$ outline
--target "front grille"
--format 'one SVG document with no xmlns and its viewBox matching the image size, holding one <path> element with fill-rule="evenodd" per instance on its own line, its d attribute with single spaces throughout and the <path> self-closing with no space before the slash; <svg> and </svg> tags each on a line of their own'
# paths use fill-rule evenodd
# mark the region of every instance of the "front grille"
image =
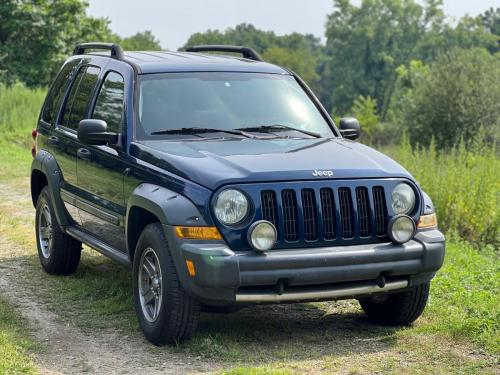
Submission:
<svg viewBox="0 0 500 375">
<path fill-rule="evenodd" d="M 375 239 L 386 236 L 388 217 L 384 188 L 380 186 L 369 187 L 364 186 L 350 187 L 341 186 L 339 187 L 330 187 L 295 189 L 285 189 L 280 191 L 268 190 L 261 191 L 261 210 L 262 218 L 273 223 L 277 229 L 279 241 L 290 242 L 305 241 L 309 242 L 326 241 L 340 241 L 344 243 L 360 239 Z"/>
</svg>

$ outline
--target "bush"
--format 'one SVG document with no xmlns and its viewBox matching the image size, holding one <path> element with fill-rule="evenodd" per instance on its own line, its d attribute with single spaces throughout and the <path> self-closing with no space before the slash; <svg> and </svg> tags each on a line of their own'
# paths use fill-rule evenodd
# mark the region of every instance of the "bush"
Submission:
<svg viewBox="0 0 500 375">
<path fill-rule="evenodd" d="M 431 141 L 430 147 L 420 147 L 412 148 L 406 136 L 401 145 L 385 150 L 413 174 L 424 190 L 429 194 L 435 205 L 441 229 L 447 232 L 453 231 L 458 233 L 462 238 L 477 245 L 490 244 L 497 247 L 500 243 L 500 158 L 496 155 L 494 146 L 486 146 L 479 135 L 468 150 L 462 143 L 446 152 L 437 152 L 435 143 Z"/>
<path fill-rule="evenodd" d="M 492 55 L 485 49 L 472 49 L 470 50 L 455 50 L 439 58 L 427 71 L 422 69 L 418 77 L 414 77 L 414 88 L 408 92 L 400 121 L 407 127 L 412 143 L 429 144 L 434 137 L 438 148 L 457 146 L 462 137 L 468 146 L 480 127 L 484 127 L 486 138 L 493 142 L 500 132 L 500 54 Z"/>
</svg>

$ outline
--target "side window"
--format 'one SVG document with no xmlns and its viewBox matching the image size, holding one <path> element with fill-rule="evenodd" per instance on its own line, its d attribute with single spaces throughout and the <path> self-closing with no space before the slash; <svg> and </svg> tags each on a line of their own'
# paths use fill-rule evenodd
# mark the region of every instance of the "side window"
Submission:
<svg viewBox="0 0 500 375">
<path fill-rule="evenodd" d="M 65 104 L 63 115 L 60 124 L 73 130 L 77 130 L 79 122 L 84 119 L 93 90 L 96 85 L 100 69 L 93 66 L 85 66 L 80 68 L 76 76 Z"/>
<path fill-rule="evenodd" d="M 108 128 L 108 132 L 121 133 L 122 127 L 122 122 L 124 110 L 124 80 L 122 76 L 115 72 L 112 71 L 107 74 L 98 96 L 92 118 L 106 121 Z"/>
<path fill-rule="evenodd" d="M 42 110 L 41 119 L 47 123 L 52 124 L 55 120 L 59 106 L 61 100 L 64 95 L 68 80 L 73 70 L 79 61 L 77 59 L 65 64 L 57 76 L 52 85 L 48 93 Z"/>
</svg>

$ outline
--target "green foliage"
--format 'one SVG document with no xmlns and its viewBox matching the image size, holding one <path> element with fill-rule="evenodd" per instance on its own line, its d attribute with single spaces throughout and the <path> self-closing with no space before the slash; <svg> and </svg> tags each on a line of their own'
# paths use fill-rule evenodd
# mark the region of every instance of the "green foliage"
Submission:
<svg viewBox="0 0 500 375">
<path fill-rule="evenodd" d="M 499 199 L 500 183 L 500 158 L 496 155 L 494 146 L 484 145 L 479 136 L 478 140 L 474 142 L 470 149 L 466 149 L 463 143 L 447 152 L 438 152 L 433 141 L 428 148 L 418 147 L 412 149 L 407 137 L 400 146 L 387 149 L 386 152 L 408 169 L 432 199 L 437 211 L 440 228 L 449 233 L 456 232 L 464 239 L 479 246 L 490 244 L 497 247 L 500 245 L 500 203 Z"/>
<path fill-rule="evenodd" d="M 369 141 L 377 130 L 379 126 L 379 117 L 377 114 L 376 101 L 370 97 L 359 96 L 354 102 L 351 111 L 353 116 L 358 119 L 362 127 L 363 140 Z"/>
<path fill-rule="evenodd" d="M 412 141 L 428 145 L 433 137 L 438 148 L 454 146 L 458 144 L 461 138 L 465 139 L 465 143 L 468 147 L 480 128 L 484 127 L 487 139 L 494 142 L 500 133 L 500 55 L 492 55 L 482 49 L 472 49 L 470 50 L 455 50 L 442 56 L 434 63 L 430 67 L 428 71 L 420 71 L 418 76 L 412 78 L 411 83 L 412 89 L 401 95 L 398 109 L 401 113 L 400 119 L 407 128 Z M 406 79 L 403 74 L 402 80 Z"/>
<path fill-rule="evenodd" d="M 161 50 L 162 48 L 158 39 L 149 31 L 145 31 L 143 32 L 139 32 L 131 36 L 126 38 L 122 38 L 115 36 L 113 41 L 121 45 L 124 50 L 135 51 L 142 51 Z"/>
<path fill-rule="evenodd" d="M 305 82 L 312 86 L 316 85 L 319 77 L 315 69 L 316 60 L 314 56 L 310 54 L 307 50 L 292 50 L 274 46 L 267 49 L 262 55 L 265 60 L 278 65 L 283 66 L 293 71 L 298 73 Z"/>
</svg>

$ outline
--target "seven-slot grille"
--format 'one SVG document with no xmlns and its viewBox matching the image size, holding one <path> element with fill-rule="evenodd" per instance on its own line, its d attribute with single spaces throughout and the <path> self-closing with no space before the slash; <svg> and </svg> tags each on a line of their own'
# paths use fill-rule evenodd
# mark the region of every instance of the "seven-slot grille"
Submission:
<svg viewBox="0 0 500 375">
<path fill-rule="evenodd" d="M 388 217 L 384 189 L 381 185 L 372 187 L 361 187 L 352 188 L 346 187 L 333 188 L 325 187 L 318 190 L 310 188 L 305 188 L 300 190 L 286 189 L 281 191 L 265 190 L 261 192 L 262 218 L 274 224 L 278 231 L 283 231 L 277 236 L 287 242 L 305 241 L 310 242 L 321 240 L 331 241 L 336 240 L 348 240 L 358 238 L 382 237 L 386 236 Z M 282 227 L 278 225 L 278 219 L 282 215 L 283 223 Z"/>
</svg>

